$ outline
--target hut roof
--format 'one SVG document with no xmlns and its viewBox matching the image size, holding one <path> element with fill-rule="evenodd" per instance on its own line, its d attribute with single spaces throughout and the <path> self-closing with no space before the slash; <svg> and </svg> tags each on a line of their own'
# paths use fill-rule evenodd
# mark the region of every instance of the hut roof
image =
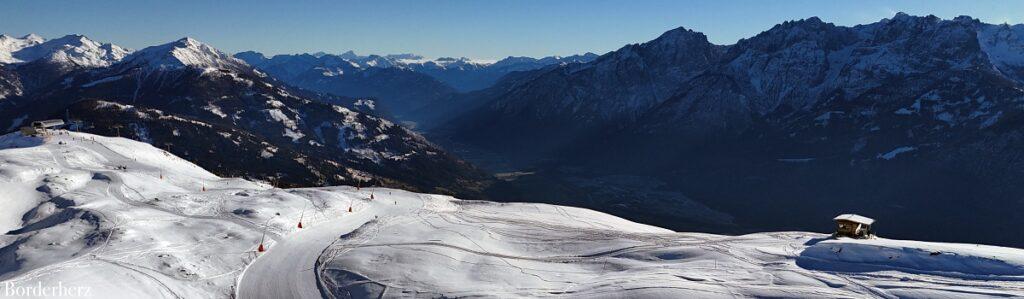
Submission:
<svg viewBox="0 0 1024 299">
<path fill-rule="evenodd" d="M 34 127 L 35 126 L 40 126 L 48 128 L 50 127 L 59 126 L 64 124 L 64 121 L 60 119 L 52 119 L 50 120 L 46 120 L 33 122 Z"/>
<path fill-rule="evenodd" d="M 870 225 L 876 220 L 866 217 L 855 214 L 841 214 L 833 219 L 837 221 L 843 220 L 868 225 Z"/>
</svg>

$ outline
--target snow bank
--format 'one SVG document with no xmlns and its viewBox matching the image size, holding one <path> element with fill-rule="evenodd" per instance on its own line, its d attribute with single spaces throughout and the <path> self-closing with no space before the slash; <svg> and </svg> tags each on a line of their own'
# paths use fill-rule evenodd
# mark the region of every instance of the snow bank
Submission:
<svg viewBox="0 0 1024 299">
<path fill-rule="evenodd" d="M 19 148 L 37 146 L 43 144 L 43 139 L 38 137 L 30 137 L 24 136 L 19 133 L 13 133 L 0 136 L 0 150 L 4 149 Z"/>
<path fill-rule="evenodd" d="M 849 239 L 823 241 L 808 247 L 801 253 L 799 263 L 807 268 L 830 271 L 850 271 L 859 272 L 889 270 L 902 271 L 910 273 L 965 277 L 992 277 L 999 276 L 1003 279 L 1017 279 L 1024 280 L 1024 250 L 1011 248 L 969 244 L 954 244 L 882 239 L 859 240 Z"/>
</svg>

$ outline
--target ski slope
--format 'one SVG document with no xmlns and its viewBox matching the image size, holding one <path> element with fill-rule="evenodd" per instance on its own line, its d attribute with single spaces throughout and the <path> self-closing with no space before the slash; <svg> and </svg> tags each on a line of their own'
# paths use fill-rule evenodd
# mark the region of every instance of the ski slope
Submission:
<svg viewBox="0 0 1024 299">
<path fill-rule="evenodd" d="M 14 231 L 0 237 L 0 281 L 27 286 L 39 283 L 90 286 L 96 298 L 188 298 L 231 297 L 238 276 L 256 255 L 255 251 L 266 230 L 265 245 L 272 246 L 281 236 L 293 233 L 301 216 L 307 226 L 341 217 L 351 201 L 359 208 L 359 193 L 352 188 L 342 187 L 312 191 L 303 189 L 284 190 L 240 179 L 218 177 L 184 160 L 149 145 L 125 139 L 72 133 L 52 136 L 45 141 L 9 134 L 0 138 L 0 186 L 3 190 L 0 230 Z"/>
<path fill-rule="evenodd" d="M 591 210 L 549 205 L 471 201 L 391 189 L 339 187 L 282 189 L 237 178 L 222 178 L 146 143 L 70 132 L 40 139 L 11 134 L 0 136 L 0 228 L 8 233 L 0 236 L 0 288 L 41 286 L 87 287 L 91 298 L 222 298 L 415 297 L 569 297 L 592 298 L 631 297 L 802 297 L 959 298 L 963 297 L 1024 297 L 1024 250 L 1004 247 L 878 239 L 868 240 L 832 239 L 822 233 L 780 232 L 732 236 L 677 232 L 631 222 Z M 262 238 L 267 252 L 255 252 Z"/>
<path fill-rule="evenodd" d="M 641 297 L 656 298 L 725 298 L 744 297 L 815 298 L 859 297 L 910 298 L 1024 297 L 1024 250 L 967 244 L 948 244 L 881 239 L 868 240 L 832 239 L 827 235 L 803 232 L 779 232 L 732 236 L 691 233 L 676 233 L 633 223 L 615 217 L 583 209 L 537 204 L 501 204 L 458 200 L 433 196 L 419 196 L 397 201 L 399 205 L 423 205 L 412 211 L 383 216 L 345 235 L 325 251 L 320 269 L 322 285 L 337 297 L 490 297 L 511 298 L 558 297 L 603 298 Z"/>
</svg>

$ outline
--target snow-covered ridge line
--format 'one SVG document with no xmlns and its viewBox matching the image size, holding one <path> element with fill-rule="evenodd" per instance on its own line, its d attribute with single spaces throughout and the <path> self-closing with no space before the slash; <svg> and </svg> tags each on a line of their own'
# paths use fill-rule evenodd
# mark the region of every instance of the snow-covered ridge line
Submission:
<svg viewBox="0 0 1024 299">
<path fill-rule="evenodd" d="M 832 240 L 823 234 L 800 232 L 763 233 L 740 236 L 677 233 L 585 209 L 539 204 L 509 204 L 460 200 L 449 197 L 378 188 L 329 187 L 282 190 L 262 183 L 217 176 L 151 145 L 129 140 L 78 133 L 64 133 L 38 139 L 17 134 L 0 135 L 0 189 L 5 190 L 0 216 L 0 248 L 9 253 L 0 262 L 0 282 L 17 286 L 44 285 L 85 286 L 101 298 L 209 298 L 214 297 L 269 298 L 320 297 L 321 291 L 335 294 L 456 296 L 534 297 L 543 296 L 593 297 L 612 296 L 643 297 L 893 297 L 1024 296 L 1024 250 L 1002 247 L 889 240 Z M 261 241 L 266 252 L 257 252 Z"/>
<path fill-rule="evenodd" d="M 131 66 L 142 66 L 154 69 L 178 69 L 189 67 L 200 69 L 223 69 L 234 70 L 249 69 L 245 63 L 193 38 L 187 37 L 165 44 L 144 48 L 124 58 L 124 64 Z"/>
<path fill-rule="evenodd" d="M 352 51 L 339 54 L 320 52 L 313 53 L 279 54 L 272 57 L 267 57 L 261 53 L 253 51 L 245 51 L 234 54 L 255 58 L 270 59 L 277 57 L 300 56 L 310 56 L 319 59 L 326 57 L 335 57 L 350 62 L 359 67 L 406 66 L 431 64 L 440 67 L 464 65 L 489 66 L 496 64 L 507 64 L 540 61 L 555 61 L 567 59 L 582 59 L 597 56 L 593 53 L 565 56 L 554 55 L 537 58 L 522 56 L 510 56 L 500 59 L 484 59 L 461 57 L 445 57 L 429 58 L 415 54 L 359 55 Z"/>
<path fill-rule="evenodd" d="M 590 53 L 568 56 L 550 56 L 539 58 L 510 56 L 502 59 L 476 59 L 464 57 L 455 58 L 451 57 L 442 57 L 431 59 L 415 54 L 397 54 L 360 56 L 351 51 L 341 54 L 332 54 L 321 52 L 311 54 L 307 53 L 301 54 L 281 54 L 267 57 L 260 53 L 252 51 L 247 51 L 234 54 L 238 57 L 258 67 L 262 61 L 273 60 L 281 60 L 305 57 L 309 57 L 327 62 L 326 65 L 338 64 L 340 60 L 349 66 L 361 69 L 374 68 L 396 68 L 416 70 L 432 69 L 436 70 L 457 69 L 505 68 L 515 68 L 520 65 L 547 65 L 574 62 L 587 62 L 596 58 L 596 54 Z"/>
<path fill-rule="evenodd" d="M 133 51 L 108 43 L 100 43 L 81 35 L 69 35 L 55 39 L 47 40 L 37 35 L 32 34 L 19 38 L 0 34 L 0 63 L 7 64 L 27 63 L 42 59 L 52 63 L 57 63 L 85 67 L 103 67 L 108 66 L 122 59 Z"/>
</svg>

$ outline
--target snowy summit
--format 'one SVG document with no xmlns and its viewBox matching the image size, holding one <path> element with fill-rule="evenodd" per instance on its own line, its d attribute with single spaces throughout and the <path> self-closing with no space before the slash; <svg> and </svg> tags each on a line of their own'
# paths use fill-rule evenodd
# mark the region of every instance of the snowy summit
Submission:
<svg viewBox="0 0 1024 299">
<path fill-rule="evenodd" d="M 0 188 L 3 192 L 0 229 L 0 282 L 14 286 L 86 286 L 94 298 L 289 298 L 330 296 L 337 297 L 634 297 L 666 298 L 801 297 L 805 298 L 872 297 L 1024 297 L 1024 250 L 1002 247 L 876 239 L 835 239 L 823 233 L 781 232 L 732 236 L 674 232 L 589 210 L 542 204 L 511 204 L 460 200 L 452 197 L 381 188 L 339 187 L 280 189 L 262 183 L 217 176 L 181 158 L 142 142 L 80 133 L 62 132 L 41 139 L 13 133 L 0 137 Z"/>
<path fill-rule="evenodd" d="M 24 36 L 20 38 L 15 37 L 4 34 L 0 34 L 0 63 L 8 64 L 13 63 L 22 62 L 22 60 L 14 58 L 13 54 L 25 48 L 40 44 L 45 40 L 40 36 L 32 34 Z"/>
<path fill-rule="evenodd" d="M 144 48 L 123 59 L 125 64 L 131 66 L 144 66 L 148 68 L 165 70 L 182 69 L 188 67 L 200 69 L 214 68 L 218 69 L 239 70 L 248 68 L 244 62 L 190 37 L 186 37 L 170 43 Z"/>
</svg>

